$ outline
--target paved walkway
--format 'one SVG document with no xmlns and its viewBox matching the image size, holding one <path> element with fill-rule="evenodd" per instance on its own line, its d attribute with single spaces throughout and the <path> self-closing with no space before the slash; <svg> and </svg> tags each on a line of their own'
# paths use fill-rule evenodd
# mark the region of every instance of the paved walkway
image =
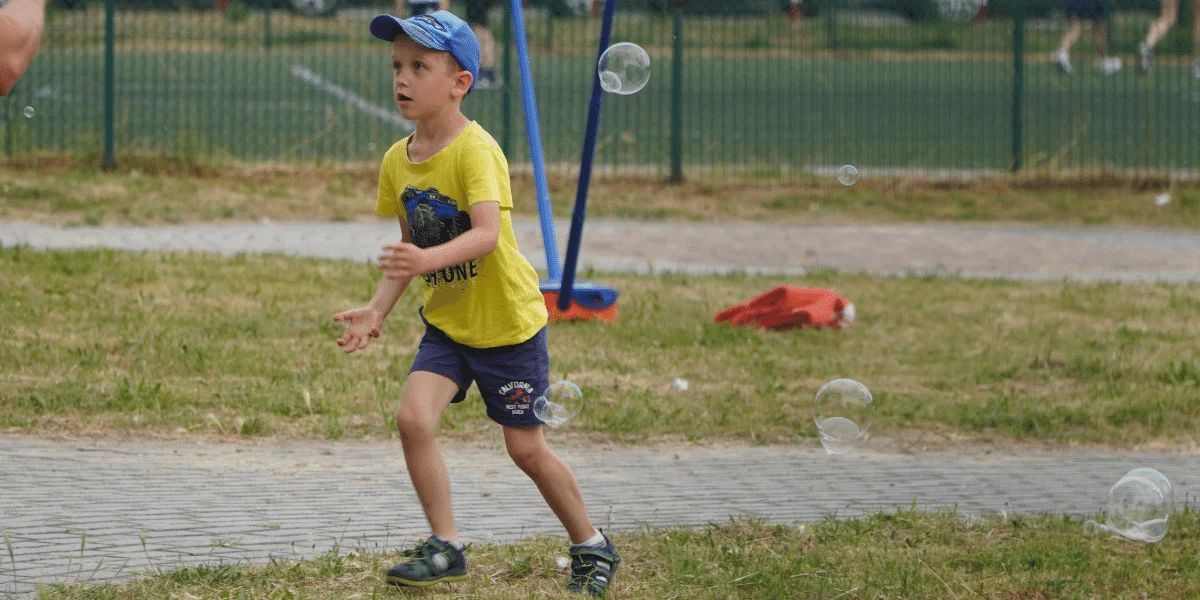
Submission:
<svg viewBox="0 0 1200 600">
<path fill-rule="evenodd" d="M 1200 233 L 1128 228 L 1086 228 L 920 224 L 853 226 L 816 226 L 757 223 L 677 223 L 595 220 L 587 223 L 579 266 L 603 272 L 669 270 L 702 274 L 734 271 L 801 274 L 808 268 L 879 273 L 947 273 L 963 276 L 1047 280 L 1057 279 L 1192 282 L 1200 281 Z M 361 260 L 374 258 L 383 244 L 397 239 L 399 229 L 392 223 L 309 223 L 194 225 L 142 228 L 135 227 L 66 229 L 25 223 L 0 223 L 0 245 L 26 244 L 40 248 L 103 247 L 137 250 L 209 251 L 227 254 L 272 252 L 292 255 Z M 513 221 L 519 244 L 536 267 L 545 268 L 544 251 L 537 220 L 518 218 Z M 569 224 L 562 220 L 555 226 L 563 255 Z"/>
<path fill-rule="evenodd" d="M 0 590 L 27 594 L 38 581 L 95 581 L 192 564 L 311 557 L 334 548 L 392 549 L 424 536 L 427 527 L 406 474 L 399 443 L 317 443 L 250 446 L 148 443 L 58 443 L 35 438 L 0 436 L 0 528 L 14 544 L 15 564 L 1 552 Z M 831 514 L 844 518 L 882 509 L 957 507 L 964 516 L 986 512 L 1091 514 L 1098 510 L 1109 487 L 1128 470 L 1142 466 L 1158 467 L 1174 484 L 1179 505 L 1200 493 L 1200 454 L 975 452 L 886 454 L 861 449 L 833 458 L 818 449 L 657 447 L 590 451 L 575 446 L 557 450 L 575 471 L 596 523 L 620 532 L 641 526 L 698 525 L 726 521 L 732 516 L 754 516 L 778 522 L 814 521 Z M 446 452 L 461 533 L 467 541 L 505 541 L 538 534 L 561 536 L 563 531 L 530 482 L 507 458 L 502 449 L 448 448 Z"/>
<path fill-rule="evenodd" d="M 0 550 L 0 593 L 26 597 L 38 582 L 99 581 L 201 562 L 264 561 L 268 556 L 308 558 L 334 548 L 395 548 L 421 536 L 426 528 L 396 443 L 323 443 L 245 446 L 144 443 L 64 443 L 17 436 L 0 437 L 0 529 L 13 543 L 15 562 Z M 851 516 L 878 509 L 957 507 L 962 515 L 1004 511 L 1090 514 L 1098 510 L 1110 484 L 1131 468 L 1152 465 L 1174 482 L 1179 504 L 1200 494 L 1200 454 L 1070 453 L 932 453 L 906 455 L 859 451 L 833 458 L 814 448 L 643 448 L 588 451 L 573 446 L 559 451 L 575 469 L 597 523 L 619 531 L 643 526 L 700 525 L 743 514 L 778 521 L 812 521 L 827 515 Z M 802 274 L 805 269 L 824 268 L 882 273 L 941 272 L 981 277 L 1139 281 L 1200 281 L 1200 234 L 1112 228 L 1060 228 L 923 225 L 818 227 L 765 224 L 693 224 L 592 221 L 587 226 L 581 265 L 601 271 L 680 270 L 695 273 L 739 271 Z M 39 248 L 108 247 L 135 250 L 199 250 L 227 254 L 257 251 L 366 261 L 398 232 L 393 224 L 321 224 L 202 225 L 152 228 L 61 228 L 0 222 L 0 245 L 28 244 Z M 463 536 L 470 540 L 501 541 L 537 534 L 561 535 L 561 530 L 532 485 L 499 450 L 449 448 L 447 454 Z M 515 224 L 521 246 L 537 267 L 545 267 L 537 222 L 519 218 Z M 559 238 L 565 237 L 567 223 L 558 223 Z"/>
</svg>

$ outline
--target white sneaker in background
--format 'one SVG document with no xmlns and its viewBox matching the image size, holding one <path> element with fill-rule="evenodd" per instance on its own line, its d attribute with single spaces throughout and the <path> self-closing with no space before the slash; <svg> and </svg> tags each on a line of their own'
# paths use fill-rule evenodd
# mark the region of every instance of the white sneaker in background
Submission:
<svg viewBox="0 0 1200 600">
<path fill-rule="evenodd" d="M 1064 49 L 1059 49 L 1054 55 L 1054 62 L 1063 73 L 1067 74 L 1071 74 L 1073 70 L 1070 61 L 1069 53 Z"/>
<path fill-rule="evenodd" d="M 1150 69 L 1153 49 L 1144 43 L 1140 43 L 1138 47 L 1137 68 L 1143 73 L 1148 73 Z"/>
</svg>

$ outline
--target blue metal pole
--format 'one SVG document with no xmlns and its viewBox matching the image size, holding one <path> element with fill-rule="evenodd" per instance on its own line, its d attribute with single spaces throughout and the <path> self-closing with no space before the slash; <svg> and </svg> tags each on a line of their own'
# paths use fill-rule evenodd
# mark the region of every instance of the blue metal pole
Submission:
<svg viewBox="0 0 1200 600">
<path fill-rule="evenodd" d="M 603 96 L 603 90 L 600 83 L 597 65 L 600 57 L 610 44 L 612 26 L 617 0 L 605 0 L 602 28 L 596 60 L 593 64 L 593 85 L 581 161 L 576 201 L 573 212 L 565 265 L 558 300 L 558 308 L 565 311 L 569 308 L 573 291 L 578 257 L 586 211 L 586 204 Z"/>
<path fill-rule="evenodd" d="M 544 167 L 544 161 L 537 107 L 528 54 L 528 47 L 523 15 L 522 0 L 511 0 L 510 5 L 521 79 L 524 112 L 527 134 L 534 174 L 540 220 L 549 278 L 556 281 L 563 275 L 556 240 L 552 209 Z"/>
</svg>

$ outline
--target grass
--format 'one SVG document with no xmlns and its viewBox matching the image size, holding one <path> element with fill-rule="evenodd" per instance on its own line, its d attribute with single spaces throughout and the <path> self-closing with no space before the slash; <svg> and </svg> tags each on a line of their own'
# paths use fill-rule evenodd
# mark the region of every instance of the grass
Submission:
<svg viewBox="0 0 1200 600">
<path fill-rule="evenodd" d="M 1200 593 L 1200 561 L 1190 549 L 1200 527 L 1196 512 L 1187 509 L 1172 516 L 1168 536 L 1158 544 L 1148 545 L 1102 536 L 1085 536 L 1079 519 L 1061 516 L 961 519 L 954 514 L 885 513 L 843 522 L 830 519 L 811 525 L 773 525 L 752 521 L 737 521 L 696 529 L 647 530 L 615 536 L 624 560 L 610 598 L 804 598 L 847 599 L 953 598 L 1026 599 L 1057 598 L 1185 598 Z M 204 600 L 222 598 L 317 598 L 340 600 L 359 598 L 505 598 L 570 597 L 562 589 L 567 573 L 555 567 L 555 558 L 564 554 L 562 540 L 537 539 L 510 546 L 473 546 L 469 554 L 471 569 L 468 581 L 415 592 L 391 588 L 383 582 L 383 573 L 399 555 L 363 549 L 346 554 L 333 552 L 304 562 L 275 561 L 266 566 L 232 565 L 190 567 L 120 585 L 95 586 L 65 585 L 42 588 L 40 600 L 111 600 L 176 597 Z"/>
<path fill-rule="evenodd" d="M 888 439 L 949 438 L 979 442 L 1195 447 L 1200 416 L 1200 352 L 1194 342 L 1200 330 L 1200 286 L 989 282 L 934 278 L 893 278 L 815 273 L 801 281 L 753 277 L 585 276 L 620 288 L 622 319 L 616 324 L 577 323 L 551 327 L 552 377 L 573 380 L 594 400 L 587 416 L 563 433 L 626 443 L 689 442 L 813 443 L 810 399 L 821 383 L 840 376 L 859 379 L 875 392 L 877 434 Z M 363 304 L 373 294 L 378 275 L 371 265 L 265 256 L 220 257 L 107 251 L 38 252 L 12 247 L 0 252 L 0 337 L 0 428 L 39 433 L 270 437 L 361 438 L 392 435 L 394 409 L 421 332 L 413 289 L 402 298 L 381 339 L 364 354 L 347 357 L 333 344 L 341 329 L 329 320 L 333 312 Z M 859 306 L 859 323 L 849 331 L 801 331 L 784 334 L 712 324 L 717 310 L 781 283 L 835 287 Z M 442 432 L 461 439 L 494 439 L 495 430 L 473 392 L 472 400 L 447 412 Z M 691 382 L 687 393 L 674 392 L 671 381 L 679 376 Z"/>
<path fill-rule="evenodd" d="M 904 222 L 1014 222 L 1036 224 L 1151 226 L 1200 229 L 1200 187 L 1149 180 L 981 180 L 970 182 L 926 182 L 898 179 L 873 180 L 868 177 L 849 189 L 831 180 L 805 179 L 784 185 L 776 182 L 717 181 L 672 185 L 645 179 L 597 178 L 590 184 L 588 217 L 651 220 L 711 221 L 715 219 L 818 224 L 848 224 Z M 120 171 L 102 172 L 69 162 L 37 161 L 0 166 L 0 221 L 30 221 L 67 226 L 102 225 L 154 225 L 184 223 L 256 221 L 350 221 L 373 220 L 377 175 L 373 168 L 304 169 L 273 167 L 218 168 L 200 163 L 169 162 L 127 156 Z M 575 201 L 575 180 L 557 175 L 549 179 L 555 215 L 569 219 Z M 516 212 L 532 218 L 537 212 L 532 176 L 520 173 L 512 178 Z M 1160 193 L 1172 194 L 1171 204 L 1157 207 L 1153 198 Z"/>
</svg>

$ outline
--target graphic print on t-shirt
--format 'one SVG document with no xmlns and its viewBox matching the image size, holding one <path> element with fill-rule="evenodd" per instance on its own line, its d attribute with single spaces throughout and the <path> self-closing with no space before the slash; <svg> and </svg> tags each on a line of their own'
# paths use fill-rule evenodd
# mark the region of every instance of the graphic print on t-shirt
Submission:
<svg viewBox="0 0 1200 600">
<path fill-rule="evenodd" d="M 409 231 L 413 244 L 424 249 L 446 243 L 471 228 L 470 214 L 465 211 L 460 211 L 455 200 L 442 194 L 435 188 L 420 190 L 408 185 L 401 196 L 401 201 L 405 208 Z M 443 284 L 463 283 L 478 276 L 478 261 L 473 260 L 423 275 L 426 284 L 433 288 Z"/>
</svg>

